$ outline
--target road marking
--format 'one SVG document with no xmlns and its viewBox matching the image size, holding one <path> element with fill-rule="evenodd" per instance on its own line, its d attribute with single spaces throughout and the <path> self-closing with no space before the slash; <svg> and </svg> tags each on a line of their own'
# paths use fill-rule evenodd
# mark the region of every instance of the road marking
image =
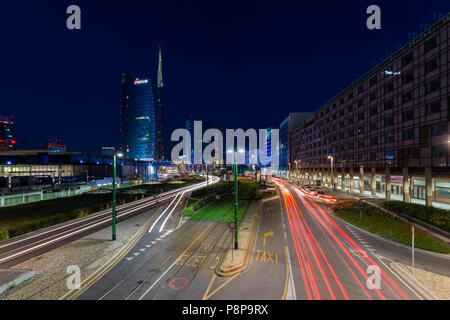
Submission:
<svg viewBox="0 0 450 320">
<path fill-rule="evenodd" d="M 155 244 L 156 242 L 157 241 L 152 241 L 151 244 Z"/>
<path fill-rule="evenodd" d="M 239 273 L 237 273 L 222 284 L 211 293 L 208 295 L 210 289 L 214 281 L 217 276 L 218 275 L 214 274 L 207 289 L 206 290 L 204 295 L 202 298 L 202 300 L 207 300 L 212 296 L 215 294 L 231 281 L 239 275 Z"/>
<path fill-rule="evenodd" d="M 176 263 L 178 259 L 176 259 L 162 275 L 144 292 L 145 293 L 141 295 L 138 300 L 142 300 L 144 296 L 148 294 L 153 287 L 157 284 Z M 183 252 L 180 256 L 185 255 L 185 253 L 189 251 L 191 248 L 204 234 L 205 233 L 211 228 L 211 225 L 209 225 L 206 229 L 197 236 L 194 240 Z M 129 296 L 134 292 L 132 292 L 125 300 L 128 300 Z"/>
<path fill-rule="evenodd" d="M 149 233 L 151 233 L 154 227 L 158 222 L 161 218 L 166 212 L 174 202 L 178 196 L 178 194 L 177 194 L 166 208 L 164 211 L 158 218 L 151 227 L 148 232 Z"/>
<path fill-rule="evenodd" d="M 272 230 L 271 231 L 264 233 L 263 247 L 265 247 L 266 241 L 266 237 L 273 237 L 274 233 Z"/>
<path fill-rule="evenodd" d="M 125 258 L 129 261 L 133 259 L 133 258 L 134 257 L 132 257 Z"/>
<path fill-rule="evenodd" d="M 149 245 L 144 245 L 148 248 L 152 246 L 151 245 L 147 244 Z"/>
<path fill-rule="evenodd" d="M 296 294 L 295 285 L 292 272 L 290 272 L 289 275 L 289 281 L 287 285 L 287 292 L 285 298 L 285 299 L 290 300 L 296 300 Z M 289 265 L 289 270 L 293 270 L 292 269 L 290 261 L 289 250 L 287 246 L 285 246 L 285 251 L 288 267 Z"/>
<path fill-rule="evenodd" d="M 146 250 L 145 248 L 144 248 L 138 249 L 142 252 Z"/>
<path fill-rule="evenodd" d="M 285 231 L 284 233 L 284 237 L 287 241 L 287 236 Z"/>
<path fill-rule="evenodd" d="M 140 254 L 138 251 L 137 253 L 134 253 L 132 254 L 136 256 Z"/>
<path fill-rule="evenodd" d="M 177 207 L 179 203 L 183 197 L 184 195 L 184 191 L 179 198 L 177 202 L 174 206 L 173 208 L 167 216 L 160 228 L 159 231 L 159 232 L 163 232 L 162 231 L 169 218 L 174 211 Z"/>
</svg>

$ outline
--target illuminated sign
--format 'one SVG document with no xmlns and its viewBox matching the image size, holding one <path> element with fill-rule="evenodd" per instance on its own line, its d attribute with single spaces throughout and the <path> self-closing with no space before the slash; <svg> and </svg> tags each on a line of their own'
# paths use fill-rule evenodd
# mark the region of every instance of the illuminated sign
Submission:
<svg viewBox="0 0 450 320">
<path fill-rule="evenodd" d="M 136 85 L 141 84 L 148 83 L 148 79 L 142 80 L 136 79 L 134 83 Z"/>
</svg>

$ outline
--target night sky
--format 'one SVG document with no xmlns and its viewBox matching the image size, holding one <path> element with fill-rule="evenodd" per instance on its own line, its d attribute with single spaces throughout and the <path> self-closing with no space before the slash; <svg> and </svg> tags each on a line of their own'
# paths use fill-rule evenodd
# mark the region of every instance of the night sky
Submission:
<svg viewBox="0 0 450 320">
<path fill-rule="evenodd" d="M 419 34 L 421 23 L 433 24 L 433 13 L 447 14 L 449 6 L 447 1 L 290 1 L 194 1 L 60 1 L 18 1 L 2 3 L 0 23 L 2 43 L 0 54 L 2 71 L 0 115 L 15 115 L 17 140 L 19 149 L 41 148 L 43 140 L 59 138 L 68 146 L 68 151 L 99 152 L 101 146 L 119 146 L 119 91 L 122 72 L 145 73 L 156 81 L 157 59 L 157 44 L 162 44 L 166 106 L 165 121 L 167 141 L 174 129 L 185 126 L 185 121 L 191 113 L 195 119 L 211 121 L 219 128 L 262 128 L 279 125 L 288 112 L 313 111 L 372 68 L 372 62 L 389 50 L 394 51 L 395 44 L 406 44 L 410 31 Z M 72 4 L 81 6 L 82 29 L 75 31 L 66 29 L 66 8 Z M 381 7 L 382 30 L 366 29 L 366 7 L 374 3 Z"/>
</svg>

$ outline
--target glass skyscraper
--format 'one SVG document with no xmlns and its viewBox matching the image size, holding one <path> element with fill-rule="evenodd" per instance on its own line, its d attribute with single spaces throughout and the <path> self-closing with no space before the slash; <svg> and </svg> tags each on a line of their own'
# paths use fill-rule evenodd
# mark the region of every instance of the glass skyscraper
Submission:
<svg viewBox="0 0 450 320">
<path fill-rule="evenodd" d="M 3 151 L 10 150 L 14 149 L 16 142 L 14 138 L 13 128 L 14 124 L 13 117 L 3 116 L 0 115 L 0 151 Z"/>
<path fill-rule="evenodd" d="M 128 158 L 151 161 L 156 159 L 158 145 L 157 144 L 157 128 L 153 88 L 151 79 L 146 77 L 138 77 L 133 74 L 122 74 L 121 97 L 121 149 Z"/>
</svg>

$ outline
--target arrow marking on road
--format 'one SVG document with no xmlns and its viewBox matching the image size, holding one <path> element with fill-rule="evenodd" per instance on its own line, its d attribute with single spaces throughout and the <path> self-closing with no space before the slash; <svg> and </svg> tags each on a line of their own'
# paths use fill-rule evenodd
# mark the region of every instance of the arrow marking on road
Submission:
<svg viewBox="0 0 450 320">
<path fill-rule="evenodd" d="M 273 237 L 274 233 L 272 230 L 269 232 L 264 233 L 263 247 L 265 247 L 266 241 L 266 237 L 271 236 L 269 237 Z"/>
</svg>

